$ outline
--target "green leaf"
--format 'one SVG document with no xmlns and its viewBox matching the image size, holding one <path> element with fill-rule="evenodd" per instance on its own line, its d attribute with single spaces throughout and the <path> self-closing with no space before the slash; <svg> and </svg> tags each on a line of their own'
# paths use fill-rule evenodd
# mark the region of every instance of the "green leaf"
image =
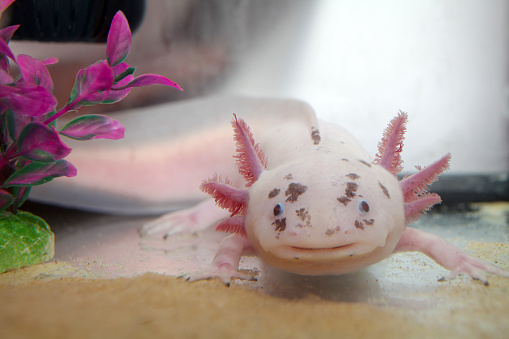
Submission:
<svg viewBox="0 0 509 339">
<path fill-rule="evenodd" d="M 47 224 L 44 220 L 28 212 L 20 212 L 16 215 L 9 213 L 0 214 L 0 273 L 9 270 L 44 262 L 52 259 L 54 255 L 54 235 Z"/>
<path fill-rule="evenodd" d="M 85 115 L 74 119 L 61 128 L 59 133 L 70 138 L 77 140 L 88 140 L 98 138 L 112 139 L 116 140 L 124 137 L 125 127 L 116 120 L 103 115 Z"/>
</svg>

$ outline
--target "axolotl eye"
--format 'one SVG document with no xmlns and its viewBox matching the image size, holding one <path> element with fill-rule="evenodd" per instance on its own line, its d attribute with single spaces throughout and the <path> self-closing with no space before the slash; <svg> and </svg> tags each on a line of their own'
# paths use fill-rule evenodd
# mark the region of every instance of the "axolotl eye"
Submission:
<svg viewBox="0 0 509 339">
<path fill-rule="evenodd" d="M 282 214 L 283 212 L 283 206 L 281 204 L 277 204 L 274 208 L 273 212 L 274 214 L 274 216 L 278 216 Z"/>
<path fill-rule="evenodd" d="M 367 202 L 365 201 L 360 201 L 359 204 L 359 209 L 361 212 L 365 212 L 365 213 L 369 212 L 369 206 Z"/>
</svg>

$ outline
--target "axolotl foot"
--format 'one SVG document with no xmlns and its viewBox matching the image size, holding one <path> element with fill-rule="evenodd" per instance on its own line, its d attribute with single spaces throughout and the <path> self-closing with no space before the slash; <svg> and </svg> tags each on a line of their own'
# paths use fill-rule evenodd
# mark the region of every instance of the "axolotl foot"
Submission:
<svg viewBox="0 0 509 339">
<path fill-rule="evenodd" d="M 218 278 L 227 286 L 230 286 L 232 279 L 238 279 L 256 281 L 256 278 L 250 275 L 240 272 L 235 268 L 229 264 L 222 264 L 218 266 L 213 263 L 209 266 L 199 271 L 194 273 L 186 274 L 180 277 L 186 280 L 191 282 L 201 280 L 205 280 L 209 279 Z"/>
<path fill-rule="evenodd" d="M 211 264 L 205 268 L 197 272 L 183 275 L 182 277 L 190 282 L 215 278 L 220 278 L 223 283 L 228 286 L 230 285 L 232 279 L 255 280 L 257 279 L 252 276 L 238 271 L 238 269 L 241 255 L 252 250 L 247 238 L 235 235 L 231 235 L 223 239 Z"/>
<path fill-rule="evenodd" d="M 484 285 L 488 286 L 488 281 L 485 273 L 493 274 L 509 278 L 509 272 L 502 269 L 494 265 L 480 260 L 467 255 L 464 252 L 459 253 L 457 262 L 449 275 L 443 277 L 438 280 L 441 281 L 447 281 L 451 280 L 455 278 L 461 274 L 465 274 L 473 278 L 473 279 L 481 281 Z"/>
<path fill-rule="evenodd" d="M 183 232 L 195 232 L 203 230 L 223 218 L 228 216 L 228 213 L 216 207 L 213 199 L 208 199 L 195 206 L 189 208 L 176 211 L 165 214 L 160 217 L 150 221 L 143 225 L 140 231 L 140 236 L 146 236 L 158 233 L 163 233 L 164 238 Z"/>
<path fill-rule="evenodd" d="M 411 227 L 407 227 L 402 235 L 394 252 L 417 251 L 424 253 L 446 269 L 451 270 L 450 274 L 439 279 L 439 281 L 448 281 L 453 279 L 462 274 L 468 275 L 474 279 L 480 281 L 486 285 L 488 285 L 486 273 L 505 277 L 509 277 L 509 272 L 501 268 L 489 263 L 475 258 L 467 254 L 457 247 L 434 234 L 428 233 Z"/>
</svg>

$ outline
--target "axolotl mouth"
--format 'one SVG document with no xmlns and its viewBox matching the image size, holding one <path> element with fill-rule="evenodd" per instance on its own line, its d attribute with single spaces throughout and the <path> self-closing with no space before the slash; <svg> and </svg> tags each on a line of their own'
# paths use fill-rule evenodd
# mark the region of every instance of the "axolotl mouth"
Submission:
<svg viewBox="0 0 509 339">
<path fill-rule="evenodd" d="M 350 244 L 332 247 L 320 248 L 301 247 L 295 246 L 288 246 L 295 250 L 302 251 L 332 251 L 340 249 L 345 249 L 353 246 L 356 243 L 352 243 Z"/>
<path fill-rule="evenodd" d="M 355 255 L 364 254 L 370 252 L 374 248 L 368 248 L 359 242 L 358 242 L 348 244 L 331 247 L 313 247 L 293 246 L 289 245 L 279 246 L 271 251 L 272 253 L 281 258 L 294 259 L 315 259 L 322 260 L 343 258 Z"/>
</svg>

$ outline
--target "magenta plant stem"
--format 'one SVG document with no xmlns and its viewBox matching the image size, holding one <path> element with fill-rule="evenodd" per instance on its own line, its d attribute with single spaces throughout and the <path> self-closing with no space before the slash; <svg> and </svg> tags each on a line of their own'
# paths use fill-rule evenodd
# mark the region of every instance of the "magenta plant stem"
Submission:
<svg viewBox="0 0 509 339">
<path fill-rule="evenodd" d="M 76 109 L 76 103 L 74 102 L 70 104 L 65 106 L 65 107 L 55 114 L 44 121 L 43 120 L 43 124 L 48 125 L 60 117 L 68 112 Z"/>
</svg>

